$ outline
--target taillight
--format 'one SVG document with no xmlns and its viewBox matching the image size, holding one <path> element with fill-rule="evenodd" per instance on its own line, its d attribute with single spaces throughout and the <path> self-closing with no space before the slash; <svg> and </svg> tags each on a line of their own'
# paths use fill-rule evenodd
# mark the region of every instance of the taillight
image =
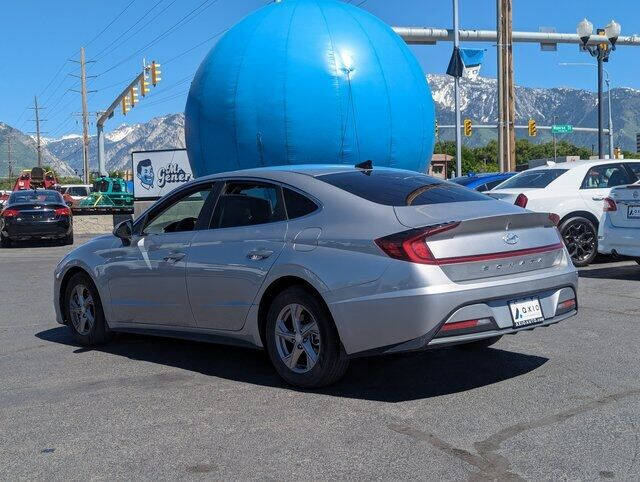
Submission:
<svg viewBox="0 0 640 482">
<path fill-rule="evenodd" d="M 605 212 L 612 212 L 617 211 L 617 205 L 615 201 L 611 198 L 608 197 L 604 199 L 604 203 L 603 210 Z"/>
<path fill-rule="evenodd" d="M 63 208 L 59 208 L 55 209 L 54 214 L 56 216 L 70 216 L 71 214 L 71 210 L 67 207 L 61 207 Z"/>
<path fill-rule="evenodd" d="M 554 225 L 558 226 L 558 225 L 560 221 L 560 216 L 557 214 L 553 213 L 549 213 L 549 218 L 553 223 Z"/>
<path fill-rule="evenodd" d="M 14 209 L 6 209 L 1 213 L 2 215 L 2 217 L 9 218 L 13 217 L 17 217 L 19 215 L 19 211 Z"/>
<path fill-rule="evenodd" d="M 389 256 L 396 259 L 424 264 L 437 264 L 437 261 L 433 255 L 426 242 L 427 238 L 455 228 L 461 223 L 459 222 L 451 222 L 444 224 L 414 229 L 376 239 L 375 243 Z"/>
<path fill-rule="evenodd" d="M 515 205 L 520 207 L 522 208 L 526 208 L 528 202 L 528 198 L 525 194 L 521 193 L 517 197 L 514 203 Z"/>
</svg>

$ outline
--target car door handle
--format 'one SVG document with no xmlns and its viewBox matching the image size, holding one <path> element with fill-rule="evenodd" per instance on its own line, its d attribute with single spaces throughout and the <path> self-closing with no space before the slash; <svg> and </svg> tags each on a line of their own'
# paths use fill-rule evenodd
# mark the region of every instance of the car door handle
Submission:
<svg viewBox="0 0 640 482">
<path fill-rule="evenodd" d="M 167 256 L 164 257 L 163 260 L 169 263 L 175 263 L 179 261 L 185 257 L 187 253 L 175 252 L 177 253 L 172 253 Z"/>
<path fill-rule="evenodd" d="M 274 252 L 275 251 L 263 249 L 256 249 L 258 250 L 253 250 L 248 252 L 247 254 L 247 258 L 251 260 L 260 260 L 265 259 L 271 256 Z"/>
<path fill-rule="evenodd" d="M 593 195 L 592 200 L 597 201 L 602 201 L 606 198 L 603 196 L 594 196 Z"/>
</svg>

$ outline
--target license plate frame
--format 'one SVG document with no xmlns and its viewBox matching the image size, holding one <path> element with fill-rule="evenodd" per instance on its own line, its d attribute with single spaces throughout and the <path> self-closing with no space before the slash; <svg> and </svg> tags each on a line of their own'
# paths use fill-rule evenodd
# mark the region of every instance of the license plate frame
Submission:
<svg viewBox="0 0 640 482">
<path fill-rule="evenodd" d="M 535 296 L 511 300 L 508 304 L 512 319 L 513 327 L 518 328 L 539 324 L 545 320 L 539 298 Z"/>
<path fill-rule="evenodd" d="M 627 219 L 640 219 L 640 205 L 629 205 L 627 208 Z"/>
</svg>

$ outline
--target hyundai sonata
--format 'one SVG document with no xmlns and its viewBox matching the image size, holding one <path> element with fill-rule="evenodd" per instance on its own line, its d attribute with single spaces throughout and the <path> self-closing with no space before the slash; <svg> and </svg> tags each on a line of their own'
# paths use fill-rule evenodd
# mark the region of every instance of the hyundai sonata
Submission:
<svg viewBox="0 0 640 482">
<path fill-rule="evenodd" d="M 203 177 L 182 186 L 160 200 L 134 222 L 119 223 L 112 235 L 101 236 L 69 253 L 55 269 L 55 305 L 59 322 L 68 326 L 80 345 L 104 344 L 114 332 L 133 332 L 228 343 L 265 349 L 278 374 L 289 383 L 306 388 L 327 385 L 342 377 L 352 357 L 410 351 L 455 344 L 487 347 L 502 336 L 556 323 L 577 313 L 577 275 L 552 219 L 547 214 L 530 212 L 463 187 L 414 172 L 383 168 L 309 165 L 254 169 Z"/>
</svg>

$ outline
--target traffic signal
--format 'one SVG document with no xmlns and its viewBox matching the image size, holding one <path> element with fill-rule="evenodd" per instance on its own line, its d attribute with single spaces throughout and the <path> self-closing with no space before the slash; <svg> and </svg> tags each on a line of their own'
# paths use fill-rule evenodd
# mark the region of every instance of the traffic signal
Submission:
<svg viewBox="0 0 640 482">
<path fill-rule="evenodd" d="M 435 136 L 438 137 L 439 135 L 439 124 L 437 120 L 435 120 Z"/>
<path fill-rule="evenodd" d="M 140 92 L 143 97 L 145 97 L 149 90 L 149 82 L 147 81 L 147 77 L 144 73 L 140 80 Z"/>
<path fill-rule="evenodd" d="M 154 88 L 161 79 L 160 74 L 161 76 L 160 64 L 159 64 L 154 61 L 153 61 L 151 65 L 151 82 Z"/>
<path fill-rule="evenodd" d="M 125 95 L 122 99 L 122 112 L 125 117 L 127 113 L 131 108 L 129 101 L 129 95 Z"/>
<path fill-rule="evenodd" d="M 129 104 L 130 104 L 132 108 L 138 101 L 138 96 L 137 87 L 133 86 L 130 90 L 128 95 L 129 99 Z"/>
<path fill-rule="evenodd" d="M 528 122 L 528 132 L 529 136 L 533 137 L 537 136 L 537 133 L 536 122 L 534 119 L 530 119 Z"/>
<path fill-rule="evenodd" d="M 615 149 L 614 147 L 614 158 L 616 159 L 620 159 L 621 157 L 622 151 L 620 147 L 616 147 Z"/>
<path fill-rule="evenodd" d="M 472 123 L 470 119 L 465 119 L 463 123 L 464 129 L 464 134 L 466 137 L 470 137 L 472 134 Z"/>
</svg>

